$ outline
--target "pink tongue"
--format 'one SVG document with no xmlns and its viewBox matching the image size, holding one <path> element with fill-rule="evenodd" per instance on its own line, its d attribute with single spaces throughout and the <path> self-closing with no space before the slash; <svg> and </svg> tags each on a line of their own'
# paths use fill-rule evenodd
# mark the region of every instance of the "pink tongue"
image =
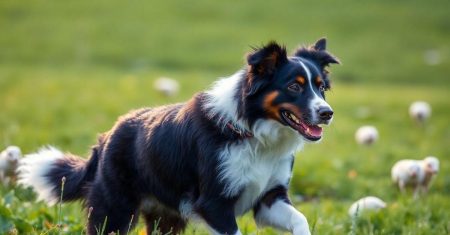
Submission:
<svg viewBox="0 0 450 235">
<path fill-rule="evenodd" d="M 312 126 L 307 126 L 308 130 L 309 130 L 309 134 L 313 135 L 311 136 L 317 136 L 315 137 L 321 136 L 322 132 L 322 128 L 316 125 Z"/>
</svg>

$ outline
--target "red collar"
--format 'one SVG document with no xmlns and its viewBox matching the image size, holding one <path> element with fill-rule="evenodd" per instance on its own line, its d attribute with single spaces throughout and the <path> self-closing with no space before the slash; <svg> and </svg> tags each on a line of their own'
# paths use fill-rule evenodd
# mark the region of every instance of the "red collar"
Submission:
<svg viewBox="0 0 450 235">
<path fill-rule="evenodd" d="M 253 137 L 253 134 L 250 132 L 246 130 L 243 130 L 237 127 L 236 127 L 231 121 L 226 124 L 228 128 L 234 132 L 235 134 L 239 135 L 239 137 L 243 139 L 245 138 L 249 138 Z"/>
</svg>

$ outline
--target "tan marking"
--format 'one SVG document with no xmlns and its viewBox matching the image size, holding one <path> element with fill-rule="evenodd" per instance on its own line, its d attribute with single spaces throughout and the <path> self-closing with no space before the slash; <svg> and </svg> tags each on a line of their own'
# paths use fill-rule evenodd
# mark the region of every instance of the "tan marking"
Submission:
<svg viewBox="0 0 450 235">
<path fill-rule="evenodd" d="M 305 78 L 301 76 L 298 76 L 296 79 L 299 84 L 304 85 L 305 83 Z"/>
<path fill-rule="evenodd" d="M 279 93 L 278 91 L 274 91 L 270 93 L 264 98 L 263 106 L 269 116 L 270 117 L 276 120 L 280 120 L 279 108 L 273 104 L 274 99 L 275 100 Z"/>
<path fill-rule="evenodd" d="M 280 110 L 282 109 L 287 110 L 292 113 L 298 118 L 301 120 L 302 118 L 302 113 L 300 109 L 296 106 L 290 103 L 284 103 L 277 105 L 273 104 L 274 100 L 278 97 L 279 93 L 278 91 L 274 91 L 274 92 L 269 93 L 264 99 L 263 105 L 264 109 L 268 115 L 268 117 L 273 119 L 276 120 L 281 120 L 280 114 Z"/>
</svg>

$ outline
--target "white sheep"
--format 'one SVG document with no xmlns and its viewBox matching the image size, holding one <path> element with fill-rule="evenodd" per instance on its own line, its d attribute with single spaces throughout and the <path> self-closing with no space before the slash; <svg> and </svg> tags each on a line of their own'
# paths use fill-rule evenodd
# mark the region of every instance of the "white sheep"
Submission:
<svg viewBox="0 0 450 235">
<path fill-rule="evenodd" d="M 16 178 L 16 170 L 18 166 L 20 158 L 21 158 L 22 154 L 20 148 L 16 146 L 10 146 L 0 153 L 0 180 L 3 184 L 4 185 L 8 185 L 12 180 L 13 182 Z"/>
<path fill-rule="evenodd" d="M 362 126 L 357 130 L 355 134 L 355 138 L 358 144 L 365 145 L 370 145 L 374 143 L 378 140 L 378 132 L 375 126 Z"/>
<path fill-rule="evenodd" d="M 353 217 L 359 216 L 362 213 L 366 211 L 377 211 L 383 208 L 386 208 L 387 204 L 382 200 L 379 198 L 372 196 L 369 196 L 362 198 L 352 204 L 348 211 L 348 214 Z"/>
<path fill-rule="evenodd" d="M 159 77 L 154 83 L 154 88 L 158 91 L 165 95 L 165 96 L 169 96 L 169 97 L 177 95 L 179 90 L 179 83 L 175 80 L 170 78 L 164 77 Z"/>
<path fill-rule="evenodd" d="M 431 115 L 431 107 L 427 102 L 423 101 L 416 101 L 411 104 L 409 110 L 410 117 L 414 120 L 420 123 L 424 123 Z"/>
<path fill-rule="evenodd" d="M 430 186 L 430 182 L 439 171 L 439 160 L 435 157 L 429 156 L 422 160 L 413 160 L 409 159 L 401 160 L 394 164 L 391 171 L 391 175 L 393 182 L 397 184 L 401 192 L 405 192 L 405 187 L 412 187 L 414 190 L 414 198 L 418 197 L 420 192 L 426 194 Z"/>
</svg>

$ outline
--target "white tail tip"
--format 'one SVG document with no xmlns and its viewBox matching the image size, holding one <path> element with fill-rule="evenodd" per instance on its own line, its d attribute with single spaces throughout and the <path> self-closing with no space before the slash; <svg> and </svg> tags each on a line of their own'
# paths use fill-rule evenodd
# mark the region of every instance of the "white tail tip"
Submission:
<svg viewBox="0 0 450 235">
<path fill-rule="evenodd" d="M 34 191 L 38 194 L 38 200 L 46 201 L 50 205 L 55 204 L 58 200 L 58 196 L 53 194 L 53 190 L 55 186 L 44 177 L 51 171 L 51 166 L 59 159 L 63 158 L 64 154 L 59 150 L 51 146 L 41 148 L 38 152 L 31 154 L 26 155 L 24 158 L 20 159 L 19 166 L 17 170 L 18 176 L 18 183 L 26 187 L 32 187 Z"/>
</svg>

